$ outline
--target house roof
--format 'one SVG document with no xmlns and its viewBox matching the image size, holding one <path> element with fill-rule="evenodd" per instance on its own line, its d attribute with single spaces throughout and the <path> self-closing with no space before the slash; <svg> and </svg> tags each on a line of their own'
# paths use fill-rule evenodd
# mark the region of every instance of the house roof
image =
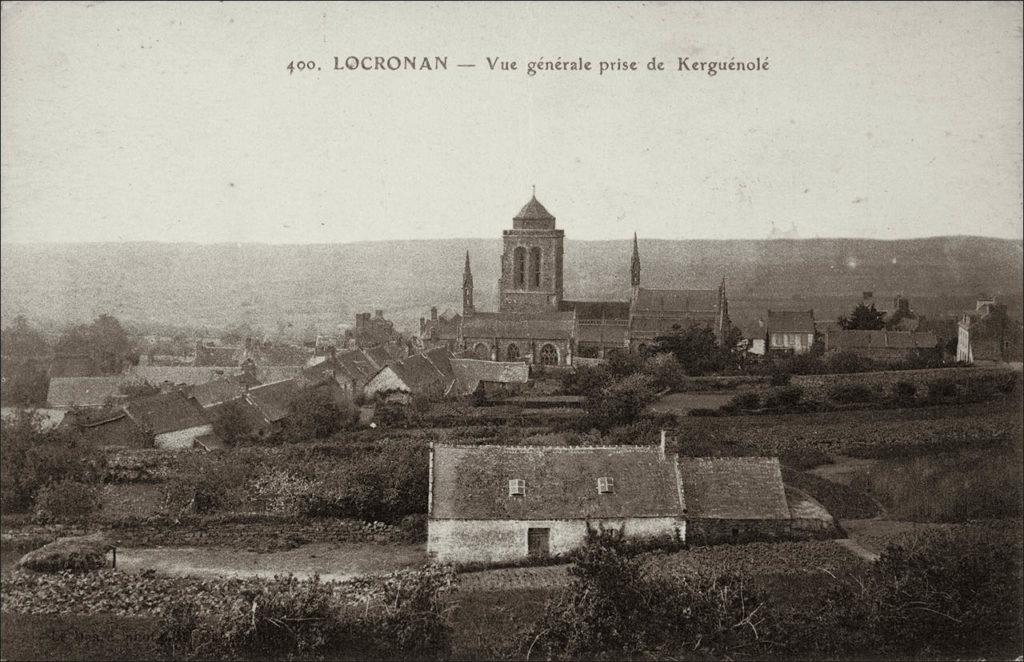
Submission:
<svg viewBox="0 0 1024 662">
<path fill-rule="evenodd" d="M 237 406 L 242 413 L 246 428 L 249 431 L 257 430 L 268 422 L 259 408 L 242 396 L 210 406 L 204 409 L 204 413 L 206 420 L 212 424 L 228 406 Z"/>
<path fill-rule="evenodd" d="M 336 358 L 338 369 L 342 370 L 353 379 L 358 382 L 364 384 L 371 379 L 378 370 L 362 350 L 350 350 L 343 352 L 337 353 Z"/>
<path fill-rule="evenodd" d="M 243 372 L 240 368 L 232 366 L 204 366 L 200 367 L 192 366 L 137 366 L 131 369 L 131 374 L 155 387 L 165 383 L 192 386 L 203 384 L 229 376 L 237 376 Z"/>
<path fill-rule="evenodd" d="M 112 416 L 100 421 L 88 423 L 75 423 L 84 441 L 88 444 L 96 446 L 141 446 L 143 441 L 150 441 L 138 424 L 121 410 Z"/>
<path fill-rule="evenodd" d="M 897 349 L 934 348 L 938 342 L 936 336 L 933 332 L 920 332 L 877 330 L 835 330 L 827 332 L 826 339 L 826 348 L 831 349 Z"/>
<path fill-rule="evenodd" d="M 574 311 L 578 320 L 629 320 L 630 301 L 570 301 L 564 300 L 560 303 L 559 310 L 564 311 Z"/>
<path fill-rule="evenodd" d="M 675 312 L 718 311 L 718 290 L 699 290 L 651 289 L 639 288 L 633 303 L 633 314 Z"/>
<path fill-rule="evenodd" d="M 246 389 L 244 385 L 235 380 L 222 378 L 201 384 L 194 385 L 188 391 L 189 396 L 194 398 L 201 406 L 206 407 L 237 398 L 244 394 Z"/>
<path fill-rule="evenodd" d="M 159 434 L 207 425 L 201 406 L 188 399 L 182 392 L 175 391 L 136 399 L 125 405 L 125 411 L 137 423 L 155 434 Z"/>
<path fill-rule="evenodd" d="M 241 347 L 211 346 L 200 345 L 197 349 L 196 357 L 193 365 L 201 367 L 220 366 L 239 366 L 245 357 L 245 349 Z"/>
<path fill-rule="evenodd" d="M 438 445 L 433 447 L 431 517 L 437 519 L 529 520 L 534 519 L 576 519 L 626 517 L 682 517 L 683 511 L 673 458 L 663 459 L 658 448 L 633 446 L 591 447 L 458 446 Z M 597 479 L 601 477 L 611 477 L 615 483 L 612 494 L 598 494 Z M 513 479 L 525 480 L 525 495 L 509 496 L 509 481 Z"/>
<path fill-rule="evenodd" d="M 517 339 L 535 338 L 540 339 L 567 339 L 572 337 L 575 324 L 575 314 L 571 312 L 558 312 L 556 313 L 540 313 L 533 315 L 527 315 L 512 313 L 475 313 L 463 319 L 463 336 L 468 339 L 477 338 L 494 338 Z"/>
<path fill-rule="evenodd" d="M 254 353 L 257 364 L 263 366 L 286 366 L 303 365 L 312 354 L 312 350 L 302 347 L 284 344 L 265 344 L 257 346 Z"/>
<path fill-rule="evenodd" d="M 277 382 L 297 377 L 302 373 L 303 365 L 278 365 L 258 366 L 256 370 L 256 376 L 259 382 L 266 384 Z"/>
<path fill-rule="evenodd" d="M 651 339 L 672 333 L 677 325 L 682 330 L 694 324 L 713 325 L 716 319 L 716 314 L 711 311 L 695 311 L 693 312 L 680 312 L 664 315 L 638 315 L 633 317 L 630 322 L 629 330 L 632 338 Z"/>
<path fill-rule="evenodd" d="M 815 331 L 813 310 L 801 311 L 774 311 L 769 308 L 768 313 L 767 328 L 769 333 L 790 333 L 813 334 Z"/>
<path fill-rule="evenodd" d="M 378 345 L 373 347 L 363 350 L 363 354 L 372 364 L 375 369 L 378 370 L 387 365 L 390 365 L 394 360 L 391 354 L 384 345 Z"/>
<path fill-rule="evenodd" d="M 423 354 L 438 371 L 447 378 L 451 378 L 454 374 L 450 362 L 453 354 L 445 348 L 435 348 L 428 351 Z"/>
<path fill-rule="evenodd" d="M 47 403 L 52 407 L 64 407 L 81 406 L 90 407 L 101 406 L 111 399 L 115 399 L 122 394 L 122 387 L 132 381 L 122 375 L 97 377 L 59 377 L 50 379 L 47 397 Z"/>
<path fill-rule="evenodd" d="M 724 519 L 789 519 L 790 515 L 778 459 L 773 457 L 679 457 L 679 471 L 688 517 Z"/>
<path fill-rule="evenodd" d="M 49 365 L 48 373 L 51 378 L 58 377 L 92 377 L 101 376 L 102 373 L 92 358 L 87 355 L 77 355 L 57 355 L 52 358 Z"/>
<path fill-rule="evenodd" d="M 296 379 L 288 379 L 255 387 L 247 391 L 247 398 L 261 413 L 268 422 L 275 422 L 281 420 L 289 416 L 291 412 L 291 404 L 301 390 L 301 385 Z"/>
<path fill-rule="evenodd" d="M 581 321 L 577 327 L 577 342 L 591 342 L 624 346 L 629 323 L 625 320 L 617 320 L 615 321 L 593 322 L 586 323 Z"/>
<path fill-rule="evenodd" d="M 410 390 L 422 389 L 437 383 L 450 381 L 426 356 L 417 354 L 388 366 Z"/>
<path fill-rule="evenodd" d="M 473 393 L 482 382 L 507 384 L 516 383 L 527 383 L 529 379 L 529 365 L 522 362 L 501 362 L 471 359 L 451 359 L 450 363 L 454 378 L 455 387 L 460 394 L 466 394 Z"/>
</svg>

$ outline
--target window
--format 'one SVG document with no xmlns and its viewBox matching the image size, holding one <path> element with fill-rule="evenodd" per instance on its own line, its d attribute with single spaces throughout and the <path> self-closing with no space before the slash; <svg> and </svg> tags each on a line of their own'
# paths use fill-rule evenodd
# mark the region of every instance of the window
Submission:
<svg viewBox="0 0 1024 662">
<path fill-rule="evenodd" d="M 520 246 L 514 249 L 513 254 L 513 282 L 515 287 L 523 288 L 525 284 L 526 249 Z"/>
<path fill-rule="evenodd" d="M 519 347 L 515 344 L 510 344 L 507 349 L 506 354 L 506 360 L 511 361 L 517 361 L 520 357 Z"/>
<path fill-rule="evenodd" d="M 597 487 L 599 495 L 600 494 L 614 493 L 614 479 L 610 477 L 599 477 L 597 480 Z"/>
<path fill-rule="evenodd" d="M 477 358 L 483 360 L 490 360 L 490 351 L 487 345 L 481 342 L 476 344 L 474 348 L 474 352 Z"/>
<path fill-rule="evenodd" d="M 530 249 L 530 285 L 533 287 L 540 287 L 541 251 L 539 247 L 534 247 Z"/>
<path fill-rule="evenodd" d="M 552 344 L 548 343 L 541 348 L 540 355 L 540 363 L 544 365 L 557 365 L 559 361 L 557 349 Z"/>
<path fill-rule="evenodd" d="M 511 479 L 508 481 L 509 491 L 509 496 L 525 496 L 525 480 L 521 479 Z"/>
</svg>

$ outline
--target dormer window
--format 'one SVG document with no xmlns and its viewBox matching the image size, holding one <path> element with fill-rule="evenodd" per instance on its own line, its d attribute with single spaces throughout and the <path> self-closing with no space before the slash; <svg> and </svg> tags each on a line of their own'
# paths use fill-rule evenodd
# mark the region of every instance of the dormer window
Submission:
<svg viewBox="0 0 1024 662">
<path fill-rule="evenodd" d="M 524 479 L 510 479 L 508 482 L 509 492 L 509 496 L 524 496 L 526 487 Z"/>
<path fill-rule="evenodd" d="M 599 494 L 606 494 L 614 492 L 614 479 L 610 477 L 599 477 L 597 480 L 597 488 Z"/>
</svg>

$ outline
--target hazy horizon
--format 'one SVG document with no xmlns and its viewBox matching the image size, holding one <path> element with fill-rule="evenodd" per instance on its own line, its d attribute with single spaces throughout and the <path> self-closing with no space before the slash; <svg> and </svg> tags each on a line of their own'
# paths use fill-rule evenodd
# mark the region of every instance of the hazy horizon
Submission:
<svg viewBox="0 0 1024 662">
<path fill-rule="evenodd" d="M 1017 240 L 1024 236 L 1021 5 L 1008 3 L 524 4 L 36 3 L 2 3 L 2 241 L 15 243 L 121 241 L 296 244 L 499 236 L 536 186 L 539 198 L 571 237 L 584 241 L 640 237 L 672 239 L 759 239 L 795 224 L 801 237 L 895 239 L 967 234 Z M 491 72 L 488 56 L 523 62 L 539 59 L 635 60 L 640 69 L 634 73 Z M 448 71 L 333 71 L 332 58 L 351 55 L 445 56 L 451 63 Z M 677 71 L 682 57 L 720 61 L 768 58 L 768 71 L 707 74 Z M 288 74 L 287 63 L 315 59 L 323 71 Z M 644 70 L 652 56 L 667 63 L 663 73 Z"/>
</svg>

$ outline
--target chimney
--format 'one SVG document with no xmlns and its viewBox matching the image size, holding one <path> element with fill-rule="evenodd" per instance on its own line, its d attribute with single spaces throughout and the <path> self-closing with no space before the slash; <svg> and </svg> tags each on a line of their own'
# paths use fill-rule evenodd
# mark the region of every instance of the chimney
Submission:
<svg viewBox="0 0 1024 662">
<path fill-rule="evenodd" d="M 862 297 L 865 303 L 870 302 L 873 298 L 873 291 L 863 291 L 862 293 Z"/>
<path fill-rule="evenodd" d="M 666 458 L 666 432 L 663 428 L 660 433 L 660 448 L 659 446 L 660 454 L 660 459 L 664 461 Z"/>
<path fill-rule="evenodd" d="M 431 307 L 431 320 L 436 322 L 438 317 L 437 307 L 435 306 L 436 307 Z"/>
<path fill-rule="evenodd" d="M 376 310 L 375 311 L 375 317 L 378 319 L 383 319 L 383 311 L 382 309 L 378 309 Z"/>
<path fill-rule="evenodd" d="M 421 335 L 425 333 L 425 319 L 426 318 L 422 317 L 419 319 L 420 327 L 420 333 Z"/>
</svg>

